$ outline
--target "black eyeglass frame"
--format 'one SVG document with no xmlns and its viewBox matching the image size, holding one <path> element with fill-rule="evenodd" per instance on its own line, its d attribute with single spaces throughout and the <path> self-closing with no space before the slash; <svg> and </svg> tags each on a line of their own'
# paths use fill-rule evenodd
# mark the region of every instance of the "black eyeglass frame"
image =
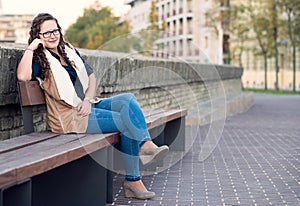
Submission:
<svg viewBox="0 0 300 206">
<path fill-rule="evenodd" d="M 55 37 L 58 35 L 60 35 L 60 29 L 58 28 L 59 29 L 54 29 L 54 30 L 41 33 L 38 34 L 43 35 L 44 38 L 50 38 L 52 33 Z"/>
</svg>

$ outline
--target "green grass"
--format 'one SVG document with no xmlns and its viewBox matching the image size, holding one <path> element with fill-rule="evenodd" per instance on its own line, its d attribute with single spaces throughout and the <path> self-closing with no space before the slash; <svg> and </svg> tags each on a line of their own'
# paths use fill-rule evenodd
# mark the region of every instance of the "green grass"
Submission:
<svg viewBox="0 0 300 206">
<path fill-rule="evenodd" d="M 278 90 L 280 91 L 272 90 L 268 90 L 258 89 L 254 89 L 244 88 L 243 91 L 248 92 L 262 93 L 267 94 L 285 95 L 300 95 L 300 92 L 286 91 Z"/>
</svg>

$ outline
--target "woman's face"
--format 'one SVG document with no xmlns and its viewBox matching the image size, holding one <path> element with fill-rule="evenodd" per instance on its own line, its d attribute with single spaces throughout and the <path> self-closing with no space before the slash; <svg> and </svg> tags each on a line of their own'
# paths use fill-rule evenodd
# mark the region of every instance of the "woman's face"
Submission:
<svg viewBox="0 0 300 206">
<path fill-rule="evenodd" d="M 56 49 L 59 43 L 60 39 L 60 31 L 57 26 L 56 21 L 52 20 L 46 20 L 48 21 L 44 21 L 40 26 L 40 31 L 39 35 L 40 39 L 44 42 L 44 47 L 47 48 L 52 49 Z"/>
</svg>

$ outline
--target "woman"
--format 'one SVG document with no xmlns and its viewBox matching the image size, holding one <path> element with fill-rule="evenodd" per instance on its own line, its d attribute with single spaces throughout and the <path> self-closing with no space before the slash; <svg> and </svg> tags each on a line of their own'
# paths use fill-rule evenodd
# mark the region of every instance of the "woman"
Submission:
<svg viewBox="0 0 300 206">
<path fill-rule="evenodd" d="M 100 101 L 94 98 L 96 87 L 96 79 L 92 69 L 81 57 L 78 51 L 65 41 L 59 25 L 57 19 L 47 13 L 41 13 L 34 18 L 32 23 L 27 47 L 17 69 L 17 77 L 19 81 L 28 81 L 34 79 L 38 79 L 45 93 L 47 108 L 47 125 L 52 132 L 61 133 L 94 133 L 121 132 L 120 146 L 123 156 L 126 174 L 123 185 L 125 196 L 141 199 L 146 199 L 154 197 L 155 193 L 147 190 L 141 179 L 139 168 L 139 158 L 143 164 L 149 164 L 164 157 L 170 148 L 166 146 L 157 147 L 151 140 L 143 114 L 133 94 L 123 94 L 104 99 Z"/>
</svg>

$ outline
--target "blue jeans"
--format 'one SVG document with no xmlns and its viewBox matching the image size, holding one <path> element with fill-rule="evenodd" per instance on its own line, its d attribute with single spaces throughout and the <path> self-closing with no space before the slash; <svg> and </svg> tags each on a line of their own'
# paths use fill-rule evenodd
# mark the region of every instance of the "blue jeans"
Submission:
<svg viewBox="0 0 300 206">
<path fill-rule="evenodd" d="M 134 95 L 129 93 L 118 95 L 105 99 L 100 102 L 96 104 L 89 116 L 88 124 L 87 133 L 100 133 L 121 132 L 120 144 L 120 148 L 122 153 L 126 174 L 125 178 L 129 181 L 137 181 L 141 179 L 140 175 L 139 166 L 139 152 L 140 148 L 145 141 L 151 140 L 143 114 L 139 105 Z"/>
</svg>

